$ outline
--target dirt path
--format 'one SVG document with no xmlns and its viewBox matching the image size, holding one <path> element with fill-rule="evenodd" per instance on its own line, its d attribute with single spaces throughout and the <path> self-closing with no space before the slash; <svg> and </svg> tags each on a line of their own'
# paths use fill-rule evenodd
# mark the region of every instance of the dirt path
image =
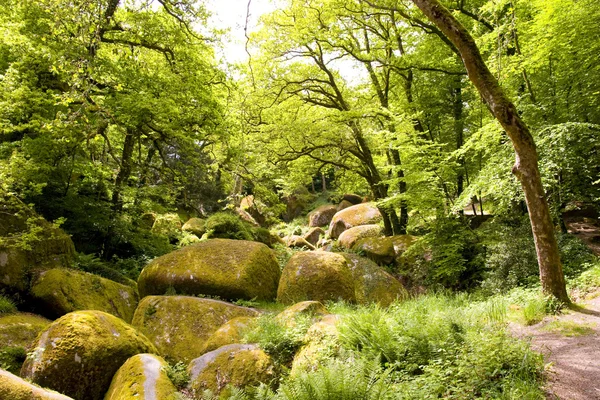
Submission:
<svg viewBox="0 0 600 400">
<path fill-rule="evenodd" d="M 568 311 L 561 315 L 545 318 L 542 322 L 528 327 L 515 324 L 511 324 L 510 328 L 516 336 L 531 341 L 532 348 L 544 354 L 546 362 L 550 365 L 546 390 L 548 399 L 573 400 L 600 400 L 600 296 L 581 304 L 581 308 Z"/>
</svg>

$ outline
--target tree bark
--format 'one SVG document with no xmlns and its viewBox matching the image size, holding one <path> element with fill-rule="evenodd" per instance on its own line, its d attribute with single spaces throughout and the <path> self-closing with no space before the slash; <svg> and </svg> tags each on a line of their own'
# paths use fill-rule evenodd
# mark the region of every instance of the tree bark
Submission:
<svg viewBox="0 0 600 400">
<path fill-rule="evenodd" d="M 115 180 L 115 186 L 112 197 L 113 209 L 118 212 L 122 211 L 123 203 L 121 196 L 122 188 L 127 182 L 131 174 L 132 166 L 132 159 L 135 142 L 135 134 L 129 127 L 126 132 L 123 148 L 120 168 Z"/>
<path fill-rule="evenodd" d="M 414 4 L 443 32 L 459 51 L 470 79 L 490 108 L 494 116 L 502 125 L 512 142 L 517 160 L 512 171 L 520 182 L 524 192 L 527 205 L 535 243 L 543 291 L 563 302 L 570 303 L 567 293 L 555 234 L 539 171 L 537 151 L 530 131 L 519 115 L 514 105 L 505 94 L 496 80 L 487 67 L 474 40 L 464 27 L 454 17 L 451 13 L 436 0 L 413 0 Z"/>
</svg>

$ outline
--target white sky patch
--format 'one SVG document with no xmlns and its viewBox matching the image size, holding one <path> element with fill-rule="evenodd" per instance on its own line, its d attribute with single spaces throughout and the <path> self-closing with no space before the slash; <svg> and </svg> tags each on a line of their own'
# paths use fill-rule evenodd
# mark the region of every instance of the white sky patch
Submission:
<svg viewBox="0 0 600 400">
<path fill-rule="evenodd" d="M 210 0 L 206 2 L 207 9 L 211 12 L 210 25 L 218 29 L 227 30 L 229 35 L 222 39 L 223 48 L 215 51 L 222 64 L 228 64 L 244 63 L 248 61 L 248 55 L 245 48 L 246 44 L 245 30 L 248 5 L 248 0 Z M 248 19 L 248 33 L 256 32 L 260 28 L 259 19 L 262 15 L 275 11 L 281 4 L 281 0 L 250 0 L 250 5 Z M 351 86 L 363 82 L 368 75 L 362 66 L 348 59 L 335 60 L 333 65 L 347 81 Z"/>
</svg>

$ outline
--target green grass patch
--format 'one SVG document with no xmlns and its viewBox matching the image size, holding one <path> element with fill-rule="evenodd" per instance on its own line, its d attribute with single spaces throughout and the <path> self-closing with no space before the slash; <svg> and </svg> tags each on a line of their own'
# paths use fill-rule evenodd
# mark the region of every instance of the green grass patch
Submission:
<svg viewBox="0 0 600 400">
<path fill-rule="evenodd" d="M 543 330 L 560 334 L 564 336 L 570 337 L 583 336 L 594 334 L 595 332 L 594 328 L 596 324 L 586 323 L 579 323 L 572 321 L 559 320 L 555 320 L 550 322 L 543 327 Z"/>
<path fill-rule="evenodd" d="M 9 298 L 3 295 L 0 295 L 0 314 L 8 314 L 17 312 L 17 308 L 14 302 Z"/>
</svg>

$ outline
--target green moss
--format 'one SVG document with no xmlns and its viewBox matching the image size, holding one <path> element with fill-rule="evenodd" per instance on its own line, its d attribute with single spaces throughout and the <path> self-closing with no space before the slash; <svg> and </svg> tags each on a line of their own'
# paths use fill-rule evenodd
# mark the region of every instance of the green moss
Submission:
<svg viewBox="0 0 600 400">
<path fill-rule="evenodd" d="M 13 373 L 18 374 L 25 359 L 25 355 L 32 347 L 38 334 L 52 322 L 44 318 L 36 315 L 25 313 L 16 313 L 7 315 L 0 316 L 0 368 L 3 368 Z"/>
<path fill-rule="evenodd" d="M 219 393 L 227 386 L 242 388 L 249 386 L 256 386 L 261 383 L 272 384 L 275 378 L 275 368 L 269 356 L 255 345 L 238 345 L 234 344 L 222 347 L 192 361 L 188 368 L 191 378 L 189 387 L 193 394 L 199 396 L 204 390 L 209 390 L 215 393 Z"/>
<path fill-rule="evenodd" d="M 181 233 L 182 223 L 177 214 L 171 213 L 169 214 L 157 215 L 152 227 L 151 232 L 155 234 L 160 235 L 166 236 L 170 238 L 177 238 Z"/>
<path fill-rule="evenodd" d="M 293 326 L 298 316 L 303 315 L 311 317 L 317 317 L 326 315 L 328 312 L 324 305 L 318 301 L 304 301 L 295 304 L 287 308 L 283 311 L 277 315 L 276 319 L 281 323 L 289 326 Z"/>
<path fill-rule="evenodd" d="M 182 231 L 191 233 L 201 238 L 206 231 L 206 220 L 199 218 L 191 218 L 182 226 Z"/>
<path fill-rule="evenodd" d="M 352 248 L 357 241 L 364 238 L 374 237 L 378 237 L 382 235 L 383 231 L 382 226 L 375 224 L 370 224 L 368 225 L 362 225 L 350 228 L 341 233 L 338 239 L 339 244 L 345 248 L 348 249 Z"/>
<path fill-rule="evenodd" d="M 76 311 L 68 314 L 55 321 L 40 335 L 33 350 L 29 355 L 21 371 L 22 376 L 41 386 L 48 387 L 70 396 L 77 400 L 101 400 L 109 387 L 112 377 L 125 361 L 133 355 L 141 353 L 157 353 L 156 349 L 145 336 L 115 316 L 99 311 Z"/>
<path fill-rule="evenodd" d="M 156 345 L 161 355 L 165 357 L 170 361 L 182 361 L 186 363 L 203 354 L 204 344 L 217 329 L 235 317 L 257 316 L 258 312 L 252 309 L 233 305 L 222 301 L 184 296 L 148 296 L 141 301 L 136 311 L 132 324 L 147 336 Z"/>
<path fill-rule="evenodd" d="M 374 261 L 380 265 L 388 265 L 394 262 L 395 258 L 395 253 L 393 239 L 390 237 L 383 237 L 379 238 L 371 237 L 358 240 L 352 248 L 352 250 Z"/>
<path fill-rule="evenodd" d="M 63 395 L 46 389 L 41 388 L 26 381 L 6 371 L 0 370 L 0 399 L 7 400 L 74 400 L 69 397 Z"/>
<path fill-rule="evenodd" d="M 218 238 L 240 240 L 252 240 L 253 238 L 251 233 L 249 224 L 245 223 L 238 215 L 226 212 L 220 212 L 214 214 L 207 219 L 206 224 L 206 230 L 209 238 Z"/>
<path fill-rule="evenodd" d="M 278 290 L 277 301 L 287 304 L 292 304 L 297 302 L 309 300 L 324 301 L 341 299 L 355 303 L 354 282 L 346 261 L 341 255 L 327 252 L 298 252 L 291 257 L 283 271 Z"/>
<path fill-rule="evenodd" d="M 76 310 L 97 310 L 107 312 L 121 318 L 127 322 L 131 322 L 138 300 L 138 294 L 134 287 L 123 285 L 107 279 L 91 274 L 74 270 L 59 269 L 42 272 L 31 288 L 31 293 L 38 303 L 39 308 L 47 315 L 54 318 Z"/>
<path fill-rule="evenodd" d="M 141 296 L 164 294 L 171 285 L 179 294 L 219 296 L 227 300 L 245 299 L 272 300 L 275 296 L 280 275 L 279 267 L 272 251 L 264 244 L 248 241 L 221 239 L 212 239 L 185 247 L 153 260 L 142 272 L 137 283 Z"/>
<path fill-rule="evenodd" d="M 26 350 L 22 347 L 2 347 L 0 350 L 0 368 L 4 369 L 14 374 L 18 374 L 27 355 Z"/>
<path fill-rule="evenodd" d="M 398 280 L 378 266 L 372 261 L 354 254 L 348 254 L 344 253 L 343 255 L 347 261 L 355 283 L 355 291 L 356 299 L 359 304 L 363 304 L 376 303 L 384 307 L 399 299 L 406 299 L 408 294 L 405 288 Z"/>
<path fill-rule="evenodd" d="M 103 400 L 178 400 L 177 390 L 169 378 L 166 371 L 169 365 L 160 357 L 149 354 L 138 354 L 128 359 L 119 369 L 113 378 L 109 389 Z"/>
<path fill-rule="evenodd" d="M 201 352 L 203 354 L 217 349 L 223 346 L 232 344 L 241 343 L 245 333 L 252 325 L 256 318 L 254 317 L 236 317 L 227 322 L 214 332 L 205 342 Z"/>
</svg>

